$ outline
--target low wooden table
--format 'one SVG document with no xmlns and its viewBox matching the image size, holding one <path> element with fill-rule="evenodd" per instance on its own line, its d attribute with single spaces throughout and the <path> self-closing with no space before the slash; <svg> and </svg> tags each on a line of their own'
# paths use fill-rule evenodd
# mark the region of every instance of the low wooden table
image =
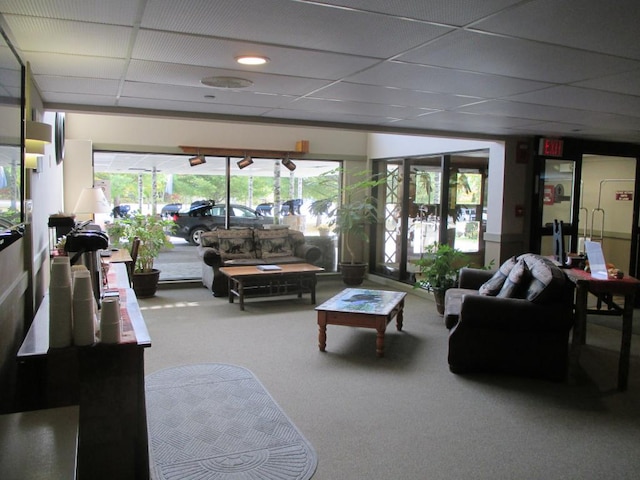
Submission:
<svg viewBox="0 0 640 480">
<path fill-rule="evenodd" d="M 259 297 L 296 294 L 300 299 L 303 293 L 311 293 L 311 304 L 316 303 L 316 273 L 323 272 L 323 268 L 304 263 L 278 265 L 279 270 L 262 270 L 256 266 L 221 267 L 219 271 L 228 277 L 229 285 L 228 293 L 229 303 L 233 303 L 234 297 L 238 297 L 241 310 L 244 310 L 244 304 L 245 296 Z"/>
<path fill-rule="evenodd" d="M 326 348 L 326 328 L 328 324 L 358 327 L 373 328 L 377 330 L 376 347 L 376 353 L 378 357 L 384 357 L 384 337 L 387 324 L 395 317 L 397 330 L 402 331 L 404 300 L 407 293 L 399 292 L 364 289 L 348 288 L 317 307 L 316 307 L 319 330 L 319 348 L 323 353 Z"/>
</svg>

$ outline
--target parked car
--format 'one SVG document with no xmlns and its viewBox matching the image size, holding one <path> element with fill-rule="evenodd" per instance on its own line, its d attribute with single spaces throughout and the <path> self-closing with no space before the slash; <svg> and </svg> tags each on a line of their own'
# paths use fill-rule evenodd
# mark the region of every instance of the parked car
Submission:
<svg viewBox="0 0 640 480">
<path fill-rule="evenodd" d="M 182 208 L 182 203 L 172 203 L 166 205 L 162 207 L 160 214 L 161 216 L 166 218 L 167 217 L 171 216 L 174 214 L 179 212 Z"/>
<path fill-rule="evenodd" d="M 193 245 L 199 245 L 200 241 L 200 235 L 205 232 L 210 231 L 216 228 L 225 228 L 226 205 L 222 204 L 216 205 L 212 200 L 204 200 L 202 201 L 194 202 L 189 208 L 180 210 L 172 216 L 173 220 L 177 224 L 177 228 L 172 235 L 186 239 Z M 258 214 L 256 211 L 248 207 L 241 205 L 231 204 L 229 224 L 230 227 L 243 226 L 255 226 L 273 223 L 274 218 Z"/>
</svg>

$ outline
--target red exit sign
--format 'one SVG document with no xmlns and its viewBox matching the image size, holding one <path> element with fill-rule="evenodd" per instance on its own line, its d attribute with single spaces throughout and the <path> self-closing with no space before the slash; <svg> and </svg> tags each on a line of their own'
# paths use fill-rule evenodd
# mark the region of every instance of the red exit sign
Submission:
<svg viewBox="0 0 640 480">
<path fill-rule="evenodd" d="M 563 153 L 563 140 L 559 139 L 551 138 L 541 138 L 539 146 L 539 155 L 543 156 L 558 157 L 562 157 Z"/>
</svg>

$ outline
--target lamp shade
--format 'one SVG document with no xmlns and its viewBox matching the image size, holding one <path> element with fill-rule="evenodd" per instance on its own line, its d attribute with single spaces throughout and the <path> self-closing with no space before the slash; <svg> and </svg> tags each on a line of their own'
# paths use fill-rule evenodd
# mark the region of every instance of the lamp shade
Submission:
<svg viewBox="0 0 640 480">
<path fill-rule="evenodd" d="M 26 152 L 31 154 L 44 155 L 44 143 L 51 143 L 52 139 L 52 128 L 50 124 L 34 121 L 27 121 L 25 131 L 25 144 Z"/>
<path fill-rule="evenodd" d="M 102 188 L 98 187 L 84 187 L 75 206 L 74 213 L 79 214 L 110 213 L 111 211 L 111 207 L 103 192 Z"/>
</svg>

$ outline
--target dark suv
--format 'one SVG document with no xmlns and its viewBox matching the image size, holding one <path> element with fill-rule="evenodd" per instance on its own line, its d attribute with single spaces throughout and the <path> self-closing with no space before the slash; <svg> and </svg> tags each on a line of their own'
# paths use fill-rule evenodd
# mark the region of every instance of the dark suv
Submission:
<svg viewBox="0 0 640 480">
<path fill-rule="evenodd" d="M 205 232 L 218 228 L 225 228 L 226 205 L 222 204 L 216 205 L 212 200 L 195 201 L 187 210 L 183 209 L 173 215 L 172 217 L 178 227 L 172 235 L 186 239 L 193 245 L 199 245 L 200 241 L 200 235 Z M 248 207 L 241 205 L 232 204 L 230 210 L 230 215 L 229 219 L 230 227 L 247 226 L 255 226 L 274 223 L 274 219 L 260 214 Z"/>
</svg>

